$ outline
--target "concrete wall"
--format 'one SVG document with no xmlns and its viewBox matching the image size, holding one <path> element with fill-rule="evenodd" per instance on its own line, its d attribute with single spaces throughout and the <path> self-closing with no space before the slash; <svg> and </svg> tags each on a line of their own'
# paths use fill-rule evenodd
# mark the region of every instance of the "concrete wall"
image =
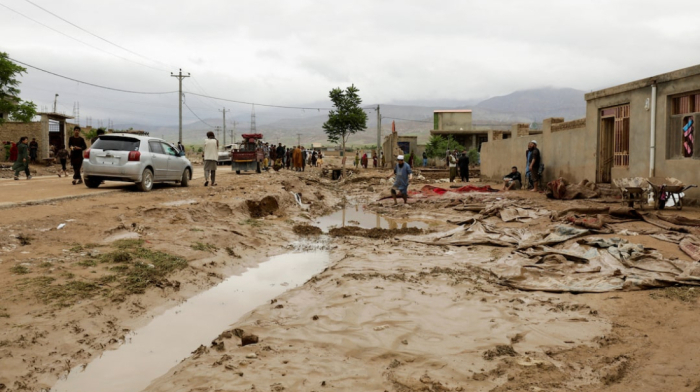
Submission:
<svg viewBox="0 0 700 392">
<path fill-rule="evenodd" d="M 457 131 L 462 130 L 472 130 L 472 112 L 437 112 L 438 120 L 438 130 L 453 130 Z"/>
<path fill-rule="evenodd" d="M 480 168 L 482 177 L 493 180 L 500 180 L 511 171 L 511 167 L 516 166 L 520 172 L 524 175 L 526 166 L 526 151 L 528 142 L 532 140 L 537 140 L 539 146 L 544 138 L 540 135 L 533 136 L 527 135 L 507 139 L 493 140 L 482 144 L 481 153 L 481 164 Z M 543 153 L 543 159 L 546 165 L 547 163 L 545 154 Z"/>
<path fill-rule="evenodd" d="M 548 181 L 561 177 L 570 182 L 579 182 L 585 179 L 595 182 L 596 168 L 596 146 L 584 119 L 567 122 L 559 122 L 553 123 L 545 119 L 542 126 L 543 145 L 540 146 L 545 166 L 543 177 Z"/>
<path fill-rule="evenodd" d="M 481 176 L 490 179 L 501 179 L 505 174 L 509 173 L 512 166 L 516 166 L 524 174 L 526 166 L 526 154 L 527 144 L 533 140 L 537 141 L 545 168 L 543 175 L 543 182 L 547 182 L 557 178 L 562 177 L 571 182 L 581 182 L 584 178 L 594 182 L 595 176 L 595 144 L 591 142 L 590 136 L 583 120 L 577 120 L 565 123 L 559 118 L 544 119 L 541 131 L 537 130 L 538 134 L 528 134 L 524 132 L 524 127 L 519 127 L 518 134 L 512 138 L 495 140 L 491 136 L 489 142 L 483 144 L 481 154 Z M 561 130 L 552 130 L 556 127 Z"/>
<path fill-rule="evenodd" d="M 651 125 L 651 111 L 645 108 L 647 99 L 651 100 L 652 85 L 656 81 L 657 87 L 655 155 L 655 177 L 674 177 L 686 184 L 700 184 L 700 161 L 696 158 L 666 158 L 668 132 L 681 132 L 670 128 L 671 119 L 672 97 L 700 91 L 700 66 L 696 66 L 587 94 L 587 121 L 593 140 L 599 140 L 600 109 L 630 103 L 630 136 L 629 167 L 612 169 L 612 178 L 639 177 L 649 177 L 651 141 L 650 135 Z M 700 200 L 700 190 L 694 189 L 687 192 L 687 199 Z M 700 148 L 700 143 L 696 143 L 695 149 Z M 696 139 L 700 128 L 696 127 Z"/>
</svg>

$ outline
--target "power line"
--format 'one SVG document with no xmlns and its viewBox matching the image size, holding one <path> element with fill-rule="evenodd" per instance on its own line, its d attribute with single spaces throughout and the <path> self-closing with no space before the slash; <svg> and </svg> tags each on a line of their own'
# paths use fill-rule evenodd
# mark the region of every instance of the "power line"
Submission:
<svg viewBox="0 0 700 392">
<path fill-rule="evenodd" d="M 27 2 L 44 11 L 65 22 L 93 36 L 101 40 L 121 49 L 142 58 L 153 62 L 160 63 L 160 62 L 149 58 L 142 55 L 110 41 L 81 27 L 44 8 L 29 0 L 24 0 Z M 165 71 L 163 68 L 159 70 Z"/>
<path fill-rule="evenodd" d="M 12 58 L 8 57 L 8 59 L 19 64 L 68 80 L 95 87 L 114 91 L 137 94 L 141 94 L 158 95 L 178 93 L 178 91 L 154 92 L 146 92 L 120 89 L 99 85 L 92 83 L 83 81 L 65 76 L 46 70 Z M 268 107 L 304 110 L 332 110 L 329 108 L 285 106 L 280 105 L 264 104 L 226 99 L 187 91 L 183 92 L 195 96 L 230 102 Z"/>
<path fill-rule="evenodd" d="M 319 110 L 317 111 L 326 110 L 331 110 L 332 108 L 307 107 L 284 106 L 282 105 L 264 104 L 258 103 L 234 100 L 223 98 L 200 94 L 188 91 L 184 91 L 185 93 L 207 98 L 223 101 L 251 105 L 278 108 L 288 109 L 311 110 Z"/>
<path fill-rule="evenodd" d="M 192 80 L 199 91 L 201 91 L 203 94 L 208 95 L 207 91 L 205 90 L 194 76 L 191 76 Z M 206 105 L 211 107 L 215 110 L 220 110 L 216 107 L 210 105 L 204 100 L 199 97 L 197 97 L 197 99 Z M 213 100 L 210 100 L 217 106 L 219 106 L 217 102 Z"/>
<path fill-rule="evenodd" d="M 103 86 L 91 83 L 68 77 L 49 71 L 40 68 L 8 57 L 6 57 L 10 60 L 14 62 L 49 74 L 79 83 L 99 88 L 115 91 L 136 94 L 158 95 L 178 93 L 178 91 L 156 92 L 146 92 L 138 91 L 126 90 Z"/>
<path fill-rule="evenodd" d="M 414 120 L 398 118 L 391 117 L 385 116 L 380 117 L 383 119 L 385 119 L 383 118 L 389 119 L 405 121 L 417 122 L 424 123 L 432 123 L 432 121 L 418 120 Z"/>
<path fill-rule="evenodd" d="M 135 64 L 147 67 L 152 69 L 159 70 L 159 68 L 155 68 L 146 64 L 141 63 L 118 55 L 102 49 L 62 32 L 47 25 L 36 20 L 13 9 L 5 5 L 0 3 L 0 7 L 1 6 L 17 14 L 38 24 L 44 27 L 64 36 L 89 47 L 99 51 L 121 59 Z"/>
<path fill-rule="evenodd" d="M 207 123 L 203 120 L 188 106 L 186 102 L 183 101 L 183 103 L 193 115 L 203 123 L 208 126 L 212 128 L 217 128 Z"/>
</svg>

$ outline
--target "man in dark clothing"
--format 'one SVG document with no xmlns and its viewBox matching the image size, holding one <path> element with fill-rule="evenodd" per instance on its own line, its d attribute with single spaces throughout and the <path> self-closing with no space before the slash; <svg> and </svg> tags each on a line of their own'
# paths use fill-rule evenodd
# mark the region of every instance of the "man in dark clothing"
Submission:
<svg viewBox="0 0 700 392">
<path fill-rule="evenodd" d="M 462 182 L 469 182 L 469 159 L 466 152 L 463 152 L 457 163 L 457 164 Z"/>
<path fill-rule="evenodd" d="M 32 140 L 29 144 L 29 153 L 30 159 L 32 163 L 36 163 L 37 157 L 38 147 L 39 147 L 38 143 L 35 138 L 32 138 Z"/>
<path fill-rule="evenodd" d="M 285 156 L 285 149 L 280 142 L 276 150 L 276 156 L 279 158 L 281 158 Z"/>
<path fill-rule="evenodd" d="M 105 134 L 105 131 L 102 129 L 98 129 L 96 132 L 96 137 L 93 137 L 91 140 L 91 145 L 94 144 L 97 139 L 99 139 L 99 137 Z"/>
<path fill-rule="evenodd" d="M 69 145 L 71 162 L 74 172 L 73 181 L 73 185 L 80 184 L 83 182 L 81 176 L 81 169 L 83 161 L 83 151 L 87 149 L 86 141 L 80 135 L 81 128 L 78 126 L 74 126 L 74 136 L 69 138 Z"/>
<path fill-rule="evenodd" d="M 537 192 L 539 191 L 540 179 L 541 153 L 537 147 L 537 142 L 534 140 L 529 143 L 528 147 L 531 152 L 531 159 L 529 168 L 530 174 L 534 187 L 532 191 Z"/>
<path fill-rule="evenodd" d="M 503 179 L 505 183 L 503 190 L 506 191 L 514 189 L 520 189 L 522 185 L 522 178 L 521 173 L 519 173 L 516 166 L 513 166 L 510 174 L 506 175 Z"/>
</svg>

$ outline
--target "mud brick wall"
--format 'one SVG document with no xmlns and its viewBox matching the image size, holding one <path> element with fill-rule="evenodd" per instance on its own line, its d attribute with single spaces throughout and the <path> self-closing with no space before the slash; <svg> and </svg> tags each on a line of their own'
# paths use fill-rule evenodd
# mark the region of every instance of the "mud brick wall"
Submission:
<svg viewBox="0 0 700 392">
<path fill-rule="evenodd" d="M 481 158 L 481 173 L 484 178 L 499 180 L 510 171 L 511 166 L 516 166 L 524 174 L 526 162 L 525 153 L 528 143 L 532 140 L 537 140 L 545 168 L 542 179 L 546 182 L 561 177 L 571 182 L 578 182 L 584 179 L 595 182 L 595 144 L 591 142 L 590 133 L 587 132 L 585 119 L 564 122 L 562 118 L 548 118 L 543 121 L 542 134 L 528 134 L 523 132 L 530 129 L 513 126 L 513 130 L 523 131 L 513 138 L 500 140 L 490 140 L 482 145 Z M 560 128 L 555 132 L 555 126 Z"/>
<path fill-rule="evenodd" d="M 586 128 L 586 118 L 581 118 L 583 119 L 579 119 L 571 121 L 558 123 L 552 123 L 551 127 L 551 131 L 554 132 L 575 129 L 582 128 Z"/>
<path fill-rule="evenodd" d="M 0 126 L 0 141 L 2 142 L 9 141 L 17 143 L 22 136 L 28 137 L 30 141 L 35 137 L 39 142 L 41 139 L 41 122 L 35 122 L 26 123 L 16 122 L 7 122 Z M 5 158 L 4 147 L 0 154 L 0 162 L 4 162 Z M 41 156 L 41 142 L 39 147 L 38 156 Z"/>
</svg>

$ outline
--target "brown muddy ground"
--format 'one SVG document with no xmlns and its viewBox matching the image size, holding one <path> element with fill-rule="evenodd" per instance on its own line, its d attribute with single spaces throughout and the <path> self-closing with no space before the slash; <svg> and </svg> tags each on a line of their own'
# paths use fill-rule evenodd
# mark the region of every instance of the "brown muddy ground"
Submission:
<svg viewBox="0 0 700 392">
<path fill-rule="evenodd" d="M 700 389 L 700 368 L 696 363 L 699 289 L 682 287 L 643 291 L 577 295 L 519 291 L 499 284 L 490 273 L 473 265 L 501 257 L 507 249 L 486 246 L 442 247 L 406 242 L 393 230 L 382 236 L 355 235 L 375 231 L 355 227 L 357 222 L 350 222 L 332 239 L 331 266 L 301 286 L 292 289 L 233 323 L 228 331 L 239 329 L 259 337 L 259 343 L 242 347 L 234 332 L 222 334 L 224 344 L 192 349 L 194 354 L 154 381 L 146 391 L 320 391 L 324 390 L 371 391 L 695 391 Z M 50 385 L 75 364 L 86 363 L 104 350 L 118 348 L 123 334 L 147 323 L 150 317 L 235 273 L 278 253 L 299 234 L 314 234 L 315 218 L 346 200 L 369 208 L 396 222 L 426 222 L 425 233 L 454 229 L 448 220 L 459 220 L 472 215 L 455 209 L 501 197 L 517 199 L 523 204 L 555 211 L 582 205 L 601 205 L 591 201 L 548 201 L 543 195 L 527 192 L 458 195 L 414 200 L 395 206 L 391 200 L 375 201 L 390 185 L 381 180 L 389 173 L 365 169 L 344 185 L 332 184 L 312 169 L 300 175 L 288 172 L 247 177 L 244 187 L 235 176 L 223 176 L 219 188 L 166 189 L 149 194 L 112 194 L 71 202 L 9 210 L 2 223 L 1 284 L 0 323 L 0 380 L 7 390 L 36 390 Z M 164 272 L 142 293 L 123 293 L 123 275 L 111 279 L 122 246 L 134 254 L 151 257 L 139 248 L 174 256 Z M 69 303 L 45 302 L 36 282 L 45 283 L 47 276 L 57 279 L 48 285 L 66 284 L 70 280 L 101 284 L 90 297 L 69 297 Z M 259 201 L 266 195 L 276 196 L 281 211 L 260 219 L 251 219 L 245 200 Z M 676 245 L 641 235 L 623 238 L 659 249 L 666 257 L 688 258 Z M 488 222 L 505 227 L 547 228 L 553 223 L 546 216 L 527 223 L 504 223 L 494 216 Z M 653 228 L 648 223 L 632 222 L 614 226 L 616 230 Z M 288 191 L 301 192 L 308 211 L 301 209 Z M 145 242 L 108 242 L 114 239 L 135 239 L 135 232 Z M 700 217 L 697 209 L 684 209 L 683 216 Z M 17 274 L 24 262 L 29 273 Z M 63 230 L 54 230 L 62 222 L 68 223 Z"/>
<path fill-rule="evenodd" d="M 191 187 L 162 186 L 150 193 L 139 193 L 132 190 L 46 204 L 4 209 L 0 222 L 0 391 L 39 390 L 48 388 L 72 367 L 88 363 L 103 351 L 116 348 L 123 342 L 125 334 L 147 323 L 151 317 L 220 282 L 224 277 L 240 273 L 284 249 L 295 236 L 290 230 L 296 221 L 309 221 L 309 212 L 301 211 L 290 192 L 304 192 L 304 203 L 311 204 L 316 212 L 323 212 L 341 200 L 323 187 L 310 187 L 299 176 L 272 174 L 237 176 L 230 171 L 220 170 L 218 187 L 202 187 L 202 180 L 195 180 Z M 280 207 L 261 219 L 252 219 L 247 201 L 259 201 L 265 197 L 274 197 Z"/>
</svg>

